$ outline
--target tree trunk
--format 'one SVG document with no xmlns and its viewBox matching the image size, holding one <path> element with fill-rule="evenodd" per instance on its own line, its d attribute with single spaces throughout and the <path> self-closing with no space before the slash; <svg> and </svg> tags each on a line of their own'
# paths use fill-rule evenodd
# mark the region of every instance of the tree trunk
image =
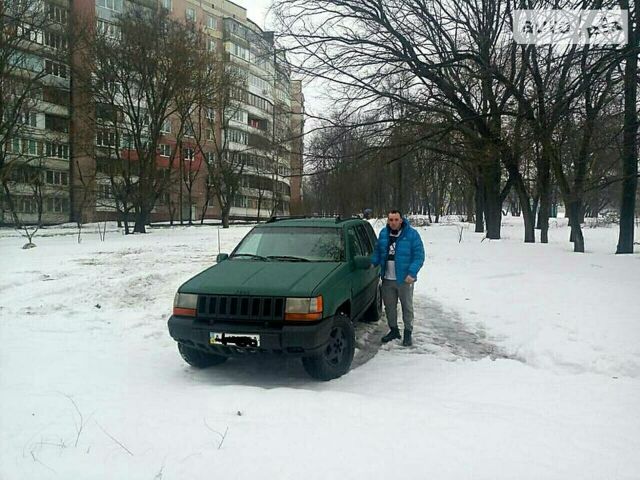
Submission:
<svg viewBox="0 0 640 480">
<path fill-rule="evenodd" d="M 582 209 L 581 201 L 576 200 L 571 202 L 569 209 L 569 215 L 572 224 L 570 236 L 570 241 L 574 243 L 574 252 L 584 253 L 584 249 L 585 247 L 583 233 L 581 227 L 580 216 L 580 212 Z"/>
<path fill-rule="evenodd" d="M 145 208 L 140 208 L 136 213 L 134 228 L 133 233 L 146 233 L 146 227 L 148 218 L 148 214 Z"/>
<path fill-rule="evenodd" d="M 530 201 L 528 193 L 522 177 L 517 170 L 512 174 L 515 175 L 514 188 L 518 196 L 519 202 L 519 207 L 523 218 L 525 229 L 525 237 L 524 239 L 525 243 L 535 243 L 535 217 L 530 205 Z"/>
<path fill-rule="evenodd" d="M 541 231 L 541 243 L 548 243 L 548 236 L 551 193 L 550 183 L 551 177 L 550 173 L 551 161 L 551 146 L 545 142 L 542 149 L 542 153 L 539 164 L 538 179 L 538 188 L 540 200 L 540 207 L 538 215 L 538 227 Z"/>
<path fill-rule="evenodd" d="M 632 254 L 634 250 L 634 228 L 638 174 L 637 138 L 638 131 L 637 96 L 637 84 L 638 62 L 637 48 L 640 41 L 640 0 L 634 0 L 634 15 L 629 18 L 629 41 L 627 47 L 626 63 L 624 77 L 624 89 L 625 95 L 622 167 L 623 176 L 622 187 L 622 197 L 620 211 L 620 224 L 619 237 L 616 254 Z M 625 9 L 629 8 L 629 0 L 621 0 L 621 6 Z"/>
<path fill-rule="evenodd" d="M 207 210 L 208 210 L 208 200 L 209 199 L 205 198 L 205 201 L 201 211 L 201 214 L 200 225 L 203 225 L 204 223 L 205 218 Z"/>
<path fill-rule="evenodd" d="M 499 161 L 496 157 L 495 159 L 491 159 L 491 163 L 484 169 L 484 174 L 485 198 L 484 198 L 487 233 L 487 238 L 495 240 L 500 239 L 502 211 L 500 182 L 501 172 Z"/>
<path fill-rule="evenodd" d="M 222 225 L 224 229 L 229 228 L 230 222 L 230 213 L 231 205 L 230 203 L 225 205 L 224 206 L 221 210 L 221 215 Z"/>
<path fill-rule="evenodd" d="M 476 182 L 475 189 L 475 194 L 474 198 L 475 208 L 475 233 L 484 233 L 484 189 L 482 181 L 480 179 Z"/>
<path fill-rule="evenodd" d="M 5 196 L 15 227 L 18 228 L 20 224 L 20 221 L 17 215 L 15 205 L 7 182 L 3 182 L 3 187 L 5 192 Z"/>
<path fill-rule="evenodd" d="M 474 208 L 474 195 L 470 192 L 465 193 L 466 211 L 466 223 L 475 223 Z"/>
</svg>

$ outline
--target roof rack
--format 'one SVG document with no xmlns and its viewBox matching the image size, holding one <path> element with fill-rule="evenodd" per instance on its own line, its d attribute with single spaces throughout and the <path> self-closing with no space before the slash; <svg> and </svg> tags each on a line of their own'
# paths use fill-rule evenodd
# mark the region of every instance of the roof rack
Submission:
<svg viewBox="0 0 640 480">
<path fill-rule="evenodd" d="M 345 220 L 349 220 L 347 218 L 343 219 L 338 215 L 295 215 L 291 216 L 273 216 L 268 219 L 265 223 L 271 223 L 284 220 L 297 219 L 310 219 L 327 218 L 331 218 L 335 219 L 335 222 L 338 223 Z"/>
</svg>

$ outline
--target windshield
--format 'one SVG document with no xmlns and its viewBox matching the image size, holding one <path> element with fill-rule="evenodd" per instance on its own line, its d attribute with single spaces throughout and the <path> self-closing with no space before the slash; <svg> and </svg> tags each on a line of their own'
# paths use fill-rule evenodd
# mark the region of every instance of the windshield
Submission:
<svg viewBox="0 0 640 480">
<path fill-rule="evenodd" d="M 336 228 L 301 227 L 266 227 L 253 229 L 241 242 L 231 256 L 246 259 L 278 261 L 318 261 L 335 262 L 342 261 L 344 257 L 344 248 L 340 229 Z"/>
</svg>

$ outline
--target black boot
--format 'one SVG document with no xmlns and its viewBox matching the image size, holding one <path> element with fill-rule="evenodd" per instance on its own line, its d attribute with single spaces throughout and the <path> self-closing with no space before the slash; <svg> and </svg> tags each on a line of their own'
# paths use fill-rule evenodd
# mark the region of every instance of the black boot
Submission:
<svg viewBox="0 0 640 480">
<path fill-rule="evenodd" d="M 389 332 L 388 334 L 381 338 L 382 342 L 383 343 L 387 343 L 395 339 L 399 339 L 401 338 L 399 330 L 397 327 L 392 327 Z"/>
<path fill-rule="evenodd" d="M 404 334 L 403 345 L 407 347 L 412 346 L 412 331 L 408 330 L 404 330 Z"/>
</svg>

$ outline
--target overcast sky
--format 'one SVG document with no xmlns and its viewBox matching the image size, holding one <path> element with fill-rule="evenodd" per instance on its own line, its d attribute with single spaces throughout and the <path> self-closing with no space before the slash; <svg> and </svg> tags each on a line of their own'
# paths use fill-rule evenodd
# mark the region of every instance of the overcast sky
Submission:
<svg viewBox="0 0 640 480">
<path fill-rule="evenodd" d="M 317 115 L 321 112 L 326 112 L 331 102 L 326 97 L 326 91 L 315 82 L 303 81 L 303 92 L 305 96 L 305 106 L 308 113 L 312 115 Z M 267 11 L 273 0 L 232 0 L 233 2 L 246 8 L 248 18 L 255 22 L 263 29 L 268 30 L 271 25 L 265 25 Z M 307 129 L 313 126 L 315 122 L 308 120 L 306 124 Z"/>
<path fill-rule="evenodd" d="M 232 0 L 233 2 L 246 8 L 248 17 L 262 28 L 264 28 L 265 24 L 265 18 L 266 12 L 268 8 L 271 4 L 273 0 Z"/>
</svg>

